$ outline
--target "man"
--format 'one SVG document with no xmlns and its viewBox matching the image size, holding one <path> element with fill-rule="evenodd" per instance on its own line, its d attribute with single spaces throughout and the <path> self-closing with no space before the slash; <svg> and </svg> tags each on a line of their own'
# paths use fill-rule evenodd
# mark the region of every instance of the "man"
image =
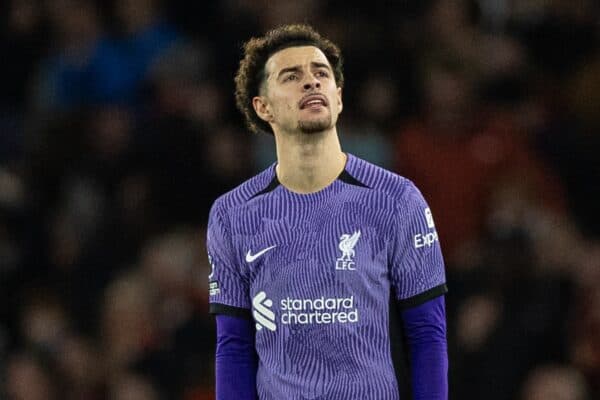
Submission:
<svg viewBox="0 0 600 400">
<path fill-rule="evenodd" d="M 447 399 L 447 362 L 444 299 L 446 289 L 443 261 L 431 213 L 420 193 L 410 181 L 341 151 L 335 124 L 342 109 L 343 75 L 339 48 L 306 25 L 288 25 L 248 41 L 236 78 L 236 101 L 251 130 L 272 133 L 276 141 L 277 163 L 215 201 L 210 214 L 207 243 L 212 269 L 210 277 L 210 311 L 217 315 L 216 389 L 218 399 L 399 399 L 400 392 L 391 350 L 400 339 L 390 336 L 390 301 L 400 306 L 400 317 L 408 348 L 413 399 Z"/>
</svg>

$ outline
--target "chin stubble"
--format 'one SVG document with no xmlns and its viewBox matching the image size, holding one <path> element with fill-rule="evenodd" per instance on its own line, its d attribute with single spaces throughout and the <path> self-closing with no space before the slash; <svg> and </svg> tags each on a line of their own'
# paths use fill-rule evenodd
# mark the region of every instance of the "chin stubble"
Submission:
<svg viewBox="0 0 600 400">
<path fill-rule="evenodd" d="M 304 133 L 310 134 L 320 132 L 325 130 L 331 127 L 331 116 L 327 116 L 320 119 L 314 120 L 300 120 L 298 124 L 299 130 Z"/>
</svg>

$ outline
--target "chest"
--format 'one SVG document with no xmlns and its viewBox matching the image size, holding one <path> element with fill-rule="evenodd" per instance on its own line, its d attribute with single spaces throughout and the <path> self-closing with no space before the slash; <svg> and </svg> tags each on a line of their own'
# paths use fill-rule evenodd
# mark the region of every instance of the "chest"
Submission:
<svg viewBox="0 0 600 400">
<path fill-rule="evenodd" d="M 336 208 L 326 207 L 310 207 L 290 214 L 273 217 L 271 213 L 259 210 L 245 214 L 247 229 L 236 236 L 236 250 L 244 277 L 248 282 L 252 293 L 266 290 L 270 293 L 284 293 L 297 296 L 335 295 L 340 292 L 358 294 L 386 286 L 388 281 L 388 242 L 385 230 L 385 212 L 366 212 L 360 205 L 352 204 Z"/>
</svg>

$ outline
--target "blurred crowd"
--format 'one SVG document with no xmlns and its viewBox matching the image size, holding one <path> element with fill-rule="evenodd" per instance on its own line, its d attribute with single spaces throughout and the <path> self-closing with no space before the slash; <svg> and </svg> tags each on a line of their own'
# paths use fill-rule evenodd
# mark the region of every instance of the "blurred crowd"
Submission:
<svg viewBox="0 0 600 400">
<path fill-rule="evenodd" d="M 146 0 L 10 0 L 0 5 L 0 282 L 0 398 L 26 400 L 49 399 L 213 399 L 214 320 L 207 313 L 207 262 L 203 239 L 211 201 L 276 160 L 272 138 L 248 133 L 233 103 L 233 78 L 244 41 L 282 23 L 307 22 L 340 45 L 345 57 L 344 111 L 338 127 L 344 150 L 409 177 L 419 186 L 433 209 L 446 261 L 450 292 L 447 296 L 451 399 L 586 400 L 600 397 L 600 64 L 600 6 L 596 0 L 424 0 L 389 2 L 228 0 L 199 2 Z"/>
</svg>

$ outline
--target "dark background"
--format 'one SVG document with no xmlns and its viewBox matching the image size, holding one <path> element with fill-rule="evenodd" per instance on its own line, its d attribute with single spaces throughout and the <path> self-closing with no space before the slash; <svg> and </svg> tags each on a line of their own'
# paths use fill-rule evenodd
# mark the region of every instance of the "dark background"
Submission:
<svg viewBox="0 0 600 400">
<path fill-rule="evenodd" d="M 273 137 L 248 134 L 233 102 L 233 78 L 244 41 L 284 22 L 308 22 L 341 46 L 345 57 L 344 110 L 338 128 L 345 150 L 413 179 L 432 206 L 447 264 L 451 398 L 458 399 L 574 400 L 600 398 L 600 248 L 599 235 L 600 11 L 596 0 L 579 0 L 297 1 L 235 0 L 194 2 L 139 0 L 93 1 L 59 0 L 10 0 L 0 5 L 0 399 L 208 399 L 213 397 L 214 321 L 207 313 L 207 259 L 204 246 L 206 220 L 212 200 L 275 161 Z"/>
</svg>

